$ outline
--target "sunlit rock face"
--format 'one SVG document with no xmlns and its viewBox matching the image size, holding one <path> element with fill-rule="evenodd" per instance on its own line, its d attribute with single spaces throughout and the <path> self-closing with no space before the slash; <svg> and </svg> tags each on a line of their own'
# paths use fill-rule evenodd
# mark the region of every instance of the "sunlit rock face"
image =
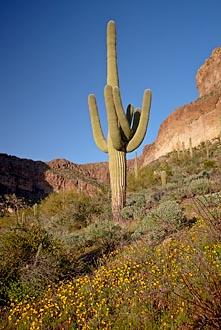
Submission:
<svg viewBox="0 0 221 330">
<path fill-rule="evenodd" d="M 196 76 L 196 82 L 199 93 L 199 98 L 195 101 L 187 105 L 182 106 L 174 110 L 161 125 L 156 139 L 153 144 L 146 146 L 143 151 L 142 160 L 142 164 L 143 166 L 174 150 L 180 149 L 183 144 L 185 148 L 189 148 L 189 141 L 191 137 L 192 147 L 199 145 L 201 142 L 214 139 L 220 134 L 221 128 L 221 47 L 214 49 L 211 55 L 199 69 Z"/>
<path fill-rule="evenodd" d="M 221 88 L 221 47 L 217 47 L 219 48 L 214 49 L 211 55 L 199 69 L 196 76 L 196 84 L 199 92 L 199 96 L 201 97 Z"/>
</svg>

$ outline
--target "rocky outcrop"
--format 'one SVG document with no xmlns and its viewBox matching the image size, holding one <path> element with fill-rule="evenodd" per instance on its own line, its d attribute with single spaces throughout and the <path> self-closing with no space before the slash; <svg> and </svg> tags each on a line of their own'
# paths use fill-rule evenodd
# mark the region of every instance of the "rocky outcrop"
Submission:
<svg viewBox="0 0 221 330">
<path fill-rule="evenodd" d="M 89 195 L 92 195 L 100 191 L 104 188 L 104 185 L 95 178 L 91 174 L 87 169 L 63 159 L 54 160 L 50 162 L 46 163 L 39 161 L 35 161 L 27 159 L 23 159 L 5 154 L 0 154 L 0 195 L 10 194 L 14 194 L 19 197 L 23 197 L 27 200 L 34 202 L 46 197 L 50 192 L 57 191 L 64 189 L 69 190 L 83 191 Z"/>
<path fill-rule="evenodd" d="M 206 95 L 215 90 L 221 89 L 221 47 L 217 47 L 219 48 L 214 49 L 209 59 L 208 58 L 205 62 L 199 69 L 196 76 L 196 82 L 200 97 Z"/>
<path fill-rule="evenodd" d="M 212 52 L 211 56 L 199 70 L 198 70 L 196 78 L 197 86 L 199 90 L 200 98 L 190 104 L 182 106 L 179 108 L 173 111 L 161 125 L 156 139 L 153 144 L 146 146 L 141 157 L 143 166 L 174 150 L 181 149 L 181 146 L 185 145 L 185 148 L 189 148 L 189 140 L 191 137 L 192 145 L 193 147 L 199 145 L 201 142 L 213 139 L 220 135 L 221 129 L 221 50 L 221 46 Z"/>
<path fill-rule="evenodd" d="M 64 169 L 68 170 L 69 169 L 73 171 L 76 171 L 78 176 L 82 176 L 82 174 L 85 179 L 87 178 L 92 179 L 90 178 L 95 178 L 101 182 L 105 184 L 109 184 L 109 174 L 108 163 L 106 162 L 101 162 L 84 164 L 80 165 L 76 164 L 64 159 L 56 159 L 46 163 L 51 169 Z"/>
<path fill-rule="evenodd" d="M 99 173 L 98 166 L 100 170 L 102 167 L 101 163 L 97 163 L 99 164 L 94 163 L 93 170 L 90 169 L 90 164 L 84 165 L 79 165 L 71 162 L 64 159 L 58 159 L 47 162 L 47 164 L 51 170 L 46 171 L 45 180 L 53 187 L 53 191 L 58 191 L 62 189 L 67 190 L 72 190 L 83 191 L 89 195 L 92 195 L 102 190 L 108 182 L 108 177 L 106 180 L 105 175 L 100 181 L 99 179 L 101 176 L 102 170 Z M 100 174 L 96 176 L 96 172 Z"/>
<path fill-rule="evenodd" d="M 52 187 L 45 179 L 45 174 L 49 167 L 44 163 L 39 161 L 35 161 L 26 159 L 20 159 L 14 156 L 9 156 L 6 154 L 0 154 L 0 194 L 14 194 L 30 199 L 37 200 L 44 197 L 54 190 Z"/>
<path fill-rule="evenodd" d="M 109 184 L 109 171 L 108 162 L 100 162 L 95 163 L 91 163 L 80 165 L 82 169 L 87 171 L 91 177 L 95 177 L 101 182 L 105 184 Z"/>
</svg>

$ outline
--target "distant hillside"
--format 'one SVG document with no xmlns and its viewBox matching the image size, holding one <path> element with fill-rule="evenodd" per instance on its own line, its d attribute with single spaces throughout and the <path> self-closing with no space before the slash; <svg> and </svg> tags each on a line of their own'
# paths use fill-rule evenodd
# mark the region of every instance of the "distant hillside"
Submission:
<svg viewBox="0 0 221 330">
<path fill-rule="evenodd" d="M 59 159 L 46 163 L 39 161 L 35 161 L 28 159 L 23 159 L 5 154 L 0 154 L 0 195 L 9 195 L 13 194 L 18 197 L 23 197 L 26 201 L 31 200 L 33 203 L 45 197 L 52 192 L 62 190 L 62 189 L 66 190 L 83 191 L 89 195 L 96 193 L 105 189 L 105 184 L 101 182 L 93 176 L 93 172 L 89 170 L 86 166 L 77 165 L 68 161 L 63 159 Z"/>
</svg>

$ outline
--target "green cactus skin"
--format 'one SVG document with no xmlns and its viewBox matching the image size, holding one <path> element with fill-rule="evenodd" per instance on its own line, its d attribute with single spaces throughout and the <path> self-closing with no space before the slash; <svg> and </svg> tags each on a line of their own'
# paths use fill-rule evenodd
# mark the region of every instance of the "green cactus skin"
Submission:
<svg viewBox="0 0 221 330">
<path fill-rule="evenodd" d="M 177 142 L 177 158 L 179 161 L 181 157 L 180 156 L 180 142 Z"/>
<path fill-rule="evenodd" d="M 136 181 L 138 178 L 138 161 L 137 152 L 135 152 L 134 167 L 134 175 Z"/>
<path fill-rule="evenodd" d="M 162 188 L 165 188 L 166 187 L 167 179 L 167 174 L 165 170 L 162 170 L 160 174 L 161 174 L 161 180 Z"/>
<path fill-rule="evenodd" d="M 25 223 L 26 215 L 23 211 L 22 213 L 21 222 L 24 224 Z"/>
<path fill-rule="evenodd" d="M 38 206 L 36 202 L 33 206 L 33 209 L 34 217 L 37 217 L 38 211 Z"/>
<path fill-rule="evenodd" d="M 121 219 L 121 209 L 125 206 L 126 196 L 126 153 L 134 151 L 142 142 L 145 136 L 148 124 L 151 101 L 151 90 L 144 90 L 142 109 L 136 109 L 131 105 L 128 106 L 125 114 L 123 107 L 120 94 L 118 74 L 116 48 L 116 29 L 114 21 L 109 21 L 107 27 L 107 84 L 104 89 L 104 96 L 107 113 L 108 127 L 108 135 L 106 140 L 101 127 L 95 95 L 89 94 L 88 101 L 90 114 L 93 134 L 95 142 L 98 148 L 109 155 L 109 165 L 110 179 L 112 198 L 112 210 L 113 220 L 119 222 Z"/>
<path fill-rule="evenodd" d="M 206 152 L 206 158 L 209 159 L 210 157 L 210 150 L 209 141 L 207 141 L 205 142 Z"/>
<path fill-rule="evenodd" d="M 193 159 L 193 154 L 192 141 L 191 136 L 189 139 L 189 146 L 190 158 Z"/>
<path fill-rule="evenodd" d="M 186 143 L 182 142 L 182 158 L 185 159 L 185 144 Z"/>
</svg>

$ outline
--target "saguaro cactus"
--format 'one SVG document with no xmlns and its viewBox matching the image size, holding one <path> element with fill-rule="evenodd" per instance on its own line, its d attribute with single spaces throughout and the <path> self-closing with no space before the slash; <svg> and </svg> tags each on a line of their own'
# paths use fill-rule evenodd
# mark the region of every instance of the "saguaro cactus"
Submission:
<svg viewBox="0 0 221 330">
<path fill-rule="evenodd" d="M 189 139 L 189 148 L 190 158 L 193 159 L 193 154 L 192 141 L 191 136 Z"/>
<path fill-rule="evenodd" d="M 165 188 L 166 187 L 167 179 L 167 174 L 165 170 L 163 170 L 160 172 L 161 178 L 161 182 L 162 188 Z"/>
<path fill-rule="evenodd" d="M 109 165 L 110 179 L 112 198 L 112 209 L 113 219 L 119 222 L 121 218 L 120 213 L 121 209 L 124 207 L 126 198 L 126 153 L 134 151 L 142 142 L 146 133 L 149 118 L 149 114 L 151 102 L 151 90 L 145 90 L 143 96 L 142 111 L 138 108 L 134 110 L 133 106 L 129 104 L 125 114 L 123 107 L 120 94 L 117 64 L 116 45 L 116 30 L 114 21 L 109 21 L 107 28 L 107 84 L 104 89 L 104 94 L 107 113 L 108 125 L 108 135 L 106 140 L 101 127 L 95 96 L 92 94 L 89 95 L 88 100 L 94 139 L 97 146 L 104 152 L 109 153 Z"/>
</svg>

